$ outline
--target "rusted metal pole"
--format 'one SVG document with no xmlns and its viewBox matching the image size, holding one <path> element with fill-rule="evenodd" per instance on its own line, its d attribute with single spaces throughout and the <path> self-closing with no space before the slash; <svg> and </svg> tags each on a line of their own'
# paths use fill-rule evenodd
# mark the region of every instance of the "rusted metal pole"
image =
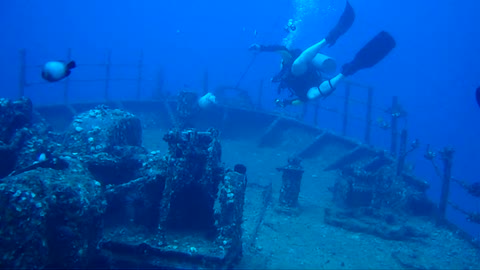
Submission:
<svg viewBox="0 0 480 270">
<path fill-rule="evenodd" d="M 373 96 L 373 88 L 368 88 L 367 104 L 366 111 L 366 118 L 365 137 L 365 143 L 370 144 L 371 144 L 371 140 L 370 142 L 371 136 L 372 116 Z"/>
<path fill-rule="evenodd" d="M 63 96 L 64 100 L 63 100 L 65 105 L 69 103 L 68 97 L 69 95 L 69 90 L 70 78 L 67 76 L 64 83 L 64 87 Z M 71 61 L 72 57 L 72 49 L 70 48 L 68 48 L 67 51 L 66 61 L 67 63 Z"/>
<path fill-rule="evenodd" d="M 144 55 L 143 50 L 140 50 L 140 52 L 138 64 L 138 71 L 137 88 L 136 99 L 139 100 L 141 99 L 142 79 L 143 67 L 144 58 Z"/>
<path fill-rule="evenodd" d="M 397 113 L 398 107 L 398 96 L 393 96 L 392 98 L 391 113 L 391 147 L 390 151 L 393 156 L 397 156 L 397 147 L 398 127 L 398 117 Z"/>
<path fill-rule="evenodd" d="M 111 49 L 108 49 L 107 51 L 106 66 L 105 72 L 106 72 L 105 85 L 104 94 L 104 98 L 106 102 L 110 101 L 109 93 L 109 89 L 111 70 L 111 56 L 112 52 Z"/>
<path fill-rule="evenodd" d="M 442 154 L 442 159 L 444 168 L 442 184 L 441 194 L 439 206 L 439 218 L 438 216 L 440 222 L 445 220 L 446 211 L 447 203 L 448 205 L 449 190 L 451 178 L 451 173 L 453 162 L 453 156 L 454 152 L 453 148 L 445 147 L 441 154 Z"/>
<path fill-rule="evenodd" d="M 19 97 L 23 97 L 25 95 L 26 79 L 26 49 L 21 49 L 19 52 L 20 59 L 19 57 L 20 62 L 19 79 Z"/>
<path fill-rule="evenodd" d="M 344 102 L 343 117 L 342 130 L 342 134 L 344 137 L 347 133 L 348 120 L 349 106 L 350 91 L 350 87 L 351 87 L 349 83 L 347 83 L 345 87 L 345 97 Z"/>
</svg>

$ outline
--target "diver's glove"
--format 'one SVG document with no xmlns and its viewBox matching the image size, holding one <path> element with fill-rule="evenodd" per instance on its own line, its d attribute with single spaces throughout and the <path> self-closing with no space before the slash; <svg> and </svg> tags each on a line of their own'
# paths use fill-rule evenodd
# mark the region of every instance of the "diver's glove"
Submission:
<svg viewBox="0 0 480 270">
<path fill-rule="evenodd" d="M 349 3 L 347 0 L 347 2 L 344 11 L 336 25 L 329 33 L 326 37 L 325 39 L 327 43 L 330 47 L 334 45 L 339 37 L 347 32 L 347 31 L 351 26 L 352 25 L 355 18 L 355 14 L 353 9 Z"/>
</svg>

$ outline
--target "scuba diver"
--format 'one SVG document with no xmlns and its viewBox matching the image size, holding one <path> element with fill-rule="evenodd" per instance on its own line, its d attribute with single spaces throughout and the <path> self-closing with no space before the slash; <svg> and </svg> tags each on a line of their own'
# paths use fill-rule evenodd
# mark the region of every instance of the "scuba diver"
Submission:
<svg viewBox="0 0 480 270">
<path fill-rule="evenodd" d="M 331 47 L 335 44 L 339 37 L 346 33 L 353 23 L 355 16 L 354 10 L 347 0 L 345 9 L 338 22 L 335 26 L 324 39 L 303 51 L 299 49 L 288 50 L 285 46 L 279 45 L 266 46 L 257 44 L 252 44 L 249 49 L 258 52 L 279 52 L 282 56 L 281 70 L 277 75 L 272 78 L 272 82 L 279 83 L 278 92 L 280 93 L 282 89 L 289 89 L 292 95 L 297 96 L 292 99 L 276 100 L 277 105 L 283 107 L 290 105 L 297 105 L 321 97 L 326 97 L 332 93 L 343 79 L 354 74 L 360 70 L 372 67 L 384 58 L 396 45 L 395 41 L 391 35 L 384 31 L 382 31 L 366 44 L 356 55 L 352 61 L 343 65 L 340 73 L 331 79 L 325 80 L 322 76 L 321 72 L 335 71 L 336 67 L 335 61 L 329 57 L 319 53 L 321 49 L 327 46 Z"/>
</svg>

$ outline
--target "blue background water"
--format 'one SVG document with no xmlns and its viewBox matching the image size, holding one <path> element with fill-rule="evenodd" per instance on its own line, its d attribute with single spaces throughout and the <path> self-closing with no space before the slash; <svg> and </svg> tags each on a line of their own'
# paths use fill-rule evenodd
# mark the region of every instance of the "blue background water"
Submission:
<svg viewBox="0 0 480 270">
<path fill-rule="evenodd" d="M 146 67 L 143 74 L 148 81 L 143 83 L 143 97 L 147 98 L 156 85 L 156 75 L 160 69 L 164 70 L 166 79 L 165 88 L 174 93 L 185 84 L 201 89 L 204 70 L 209 69 L 211 87 L 224 84 L 235 85 L 251 60 L 253 55 L 246 49 L 252 43 L 279 44 L 286 35 L 282 28 L 289 18 L 300 19 L 294 42 L 295 47 L 305 48 L 323 38 L 339 17 L 346 1 L 325 0 L 311 1 L 306 0 L 182 1 L 97 0 L 71 1 L 6 0 L 0 2 L 1 47 L 0 54 L 0 89 L 2 97 L 17 98 L 19 61 L 18 52 L 20 48 L 27 48 L 27 62 L 34 66 L 51 59 L 65 59 L 67 48 L 72 48 L 72 57 L 79 66 L 72 75 L 72 79 L 100 79 L 105 77 L 105 68 L 86 65 L 104 63 L 107 49 L 113 49 L 112 64 L 133 64 L 133 67 L 112 67 L 112 78 L 136 78 L 139 53 L 143 49 Z M 430 143 L 438 150 L 446 146 L 455 147 L 454 177 L 471 182 L 480 180 L 477 167 L 480 162 L 480 128 L 478 122 L 480 111 L 474 100 L 474 89 L 480 85 L 479 53 L 480 33 L 479 2 L 471 0 L 459 1 L 448 0 L 412 1 L 350 0 L 357 16 L 353 28 L 333 46 L 323 51 L 335 58 L 340 65 L 352 58 L 356 51 L 380 30 L 388 30 L 395 38 L 398 46 L 387 58 L 374 68 L 360 72 L 351 79 L 375 87 L 374 103 L 380 107 L 389 107 L 392 95 L 398 95 L 402 106 L 409 112 L 408 125 L 410 138 L 419 138 L 423 144 L 421 149 L 408 157 L 416 165 L 416 173 L 430 182 L 432 198 L 437 200 L 440 182 L 431 165 L 422 157 L 425 144 Z M 255 98 L 260 80 L 266 79 L 263 104 L 268 109 L 274 109 L 275 87 L 267 81 L 279 68 L 279 56 L 263 54 L 258 56 L 242 83 L 241 87 L 250 91 Z M 26 88 L 26 94 L 37 104 L 62 102 L 62 84 L 42 84 Z M 77 82 L 71 84 L 70 101 L 102 100 L 103 83 Z M 128 99 L 135 97 L 136 82 L 111 82 L 112 98 Z M 479 203 L 453 184 L 451 199 L 470 211 L 480 211 Z M 466 223 L 463 215 L 450 210 L 448 215 L 477 237 L 480 231 L 478 225 Z M 339 130 L 339 115 L 321 113 L 321 126 Z M 375 129 L 373 136 L 375 144 L 388 149 L 388 133 Z M 39 66 L 28 68 L 27 77 L 28 82 L 41 82 Z M 354 123 L 348 133 L 362 139 L 361 123 Z M 334 107 L 341 106 L 341 100 L 331 97 L 322 104 Z M 365 99 L 365 91 L 353 88 L 352 96 Z M 354 106 L 351 113 L 364 113 Z M 374 117 L 386 117 L 375 110 Z"/>
</svg>

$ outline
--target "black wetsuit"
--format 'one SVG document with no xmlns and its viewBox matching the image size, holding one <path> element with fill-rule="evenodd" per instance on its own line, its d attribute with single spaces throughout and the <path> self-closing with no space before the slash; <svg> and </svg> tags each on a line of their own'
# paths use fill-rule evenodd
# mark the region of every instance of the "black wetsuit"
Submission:
<svg viewBox="0 0 480 270">
<path fill-rule="evenodd" d="M 299 57 L 302 51 L 297 49 L 295 50 L 289 50 L 284 46 L 278 45 L 266 46 L 260 45 L 260 51 L 265 52 L 274 52 L 287 53 L 291 56 L 291 60 L 286 63 L 284 62 L 282 70 L 271 80 L 274 82 L 278 82 L 279 84 L 278 88 L 279 92 L 284 89 L 289 89 L 292 94 L 297 96 L 300 101 L 304 102 L 308 101 L 307 93 L 310 88 L 315 87 L 319 87 L 323 80 L 320 72 L 314 67 L 312 63 L 309 63 L 306 72 L 298 76 L 294 76 L 291 71 L 292 66 L 294 61 Z M 293 100 L 288 100 L 286 105 L 291 104 L 295 99 Z"/>
</svg>

